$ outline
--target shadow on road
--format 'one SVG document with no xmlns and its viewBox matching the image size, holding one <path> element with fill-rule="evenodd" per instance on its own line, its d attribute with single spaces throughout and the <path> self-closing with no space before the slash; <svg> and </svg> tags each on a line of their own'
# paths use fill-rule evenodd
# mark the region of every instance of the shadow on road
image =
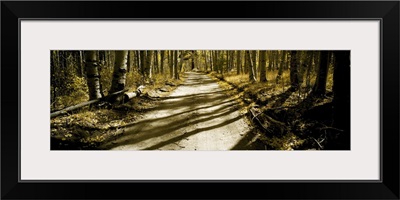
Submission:
<svg viewBox="0 0 400 200">
<path fill-rule="evenodd" d="M 249 142 L 254 139 L 249 137 L 250 133 L 244 133 L 240 132 L 244 125 L 231 125 L 236 123 L 244 117 L 238 111 L 239 106 L 236 100 L 228 97 L 219 87 L 216 83 L 204 75 L 200 76 L 189 76 L 184 84 L 178 87 L 170 97 L 164 98 L 158 107 L 154 110 L 147 112 L 144 119 L 134 123 L 126 125 L 122 128 L 122 134 L 110 141 L 105 142 L 100 148 L 103 149 L 116 149 L 124 147 L 134 150 L 149 150 L 162 149 L 169 145 L 183 141 L 190 145 L 189 140 L 195 142 L 192 136 L 201 133 L 207 133 L 207 137 L 204 138 L 204 142 L 212 143 L 214 138 L 222 141 L 221 144 L 229 143 L 226 151 L 230 149 L 235 150 L 250 148 L 262 148 L 249 145 Z M 203 138 L 199 136 L 196 142 L 201 143 Z M 233 138 L 231 143 L 224 141 Z M 180 146 L 182 149 L 186 147 Z"/>
</svg>

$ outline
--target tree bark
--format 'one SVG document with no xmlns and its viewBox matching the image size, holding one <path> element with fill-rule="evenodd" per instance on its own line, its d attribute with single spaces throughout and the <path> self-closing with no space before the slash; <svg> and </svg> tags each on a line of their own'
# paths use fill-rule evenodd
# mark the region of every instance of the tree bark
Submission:
<svg viewBox="0 0 400 200">
<path fill-rule="evenodd" d="M 127 65 L 128 51 L 115 51 L 115 60 L 113 76 L 112 83 L 109 93 L 112 93 L 123 90 L 125 89 L 126 81 Z"/>
<path fill-rule="evenodd" d="M 234 56 L 235 52 L 236 51 L 232 50 L 228 52 L 230 52 L 230 66 L 229 71 L 233 71 L 231 70 L 234 69 L 235 65 L 234 60 Z"/>
<path fill-rule="evenodd" d="M 164 74 L 164 60 L 166 51 L 160 51 L 160 70 L 161 74 L 165 75 Z"/>
<path fill-rule="evenodd" d="M 217 51 L 213 50 L 215 51 L 212 51 L 213 63 L 213 70 L 217 72 L 218 72 L 219 69 L 218 64 Z"/>
<path fill-rule="evenodd" d="M 219 69 L 222 76 L 223 74 L 224 66 L 223 64 L 224 60 L 223 56 L 224 58 L 224 52 L 222 51 L 218 51 L 218 57 Z"/>
<path fill-rule="evenodd" d="M 132 66 L 131 61 L 131 51 L 128 51 L 127 54 L 128 54 L 127 57 L 127 71 L 130 72 L 131 70 L 131 64 Z"/>
<path fill-rule="evenodd" d="M 89 92 L 89 96 L 90 100 L 97 99 L 102 97 L 100 89 L 100 78 L 98 68 L 97 52 L 95 51 L 85 51 L 85 65 L 87 77 L 87 81 Z"/>
<path fill-rule="evenodd" d="M 146 51 L 139 51 L 140 65 L 140 74 L 141 74 L 143 78 L 145 78 L 146 62 L 145 63 L 146 57 Z"/>
<path fill-rule="evenodd" d="M 329 62 L 328 55 L 329 57 L 329 52 L 327 51 L 322 51 L 321 54 L 320 59 L 320 63 L 318 72 L 315 84 L 314 83 L 313 94 L 316 95 L 324 95 L 326 91 L 326 85 L 328 69 Z"/>
<path fill-rule="evenodd" d="M 297 51 L 291 51 L 290 60 L 290 74 L 291 86 L 291 90 L 293 90 L 295 91 L 299 89 L 299 85 L 298 70 L 297 53 Z"/>
<path fill-rule="evenodd" d="M 84 76 L 84 72 L 85 66 L 83 60 L 84 60 L 83 51 L 79 51 L 79 58 L 80 72 L 80 76 L 82 77 Z"/>
<path fill-rule="evenodd" d="M 308 57 L 306 79 L 306 87 L 309 88 L 310 88 L 311 82 L 310 84 L 311 78 L 311 72 L 313 68 L 312 66 L 314 61 L 314 51 L 313 53 L 312 51 L 308 53 Z"/>
<path fill-rule="evenodd" d="M 254 67 L 253 62 L 250 51 L 246 51 L 246 55 L 249 62 L 249 81 L 254 82 L 256 82 L 256 79 L 254 75 Z"/>
<path fill-rule="evenodd" d="M 241 63 L 242 65 L 241 60 L 241 51 L 239 50 L 237 50 L 236 59 L 237 59 L 236 62 L 236 66 L 237 74 L 238 76 L 241 72 Z"/>
<path fill-rule="evenodd" d="M 218 64 L 217 60 L 218 60 L 217 56 L 217 52 L 214 50 L 213 52 L 212 50 L 213 65 L 213 71 L 217 71 L 218 73 L 219 67 L 218 69 Z"/>
<path fill-rule="evenodd" d="M 266 60 L 267 56 L 267 52 L 266 50 L 262 50 L 261 52 L 260 50 L 260 67 L 259 65 L 260 69 L 260 82 L 267 82 L 266 71 L 266 64 L 267 64 Z"/>
<path fill-rule="evenodd" d="M 203 55 L 205 63 L 205 71 L 207 71 L 209 67 L 208 68 L 209 65 L 207 57 L 207 51 L 203 51 Z"/>
<path fill-rule="evenodd" d="M 147 53 L 146 63 L 146 66 L 145 64 L 146 68 L 145 70 L 146 78 L 147 78 L 151 79 L 152 77 L 152 65 L 153 55 L 153 51 L 149 50 L 145 52 Z"/>
<path fill-rule="evenodd" d="M 170 74 L 170 78 L 174 78 L 173 67 L 173 52 L 175 51 L 169 50 L 168 53 L 168 61 L 169 67 L 170 71 L 169 69 Z"/>
<path fill-rule="evenodd" d="M 178 61 L 177 59 L 179 51 L 177 49 L 175 52 L 174 50 L 173 59 L 173 64 L 174 78 L 177 79 L 178 79 Z"/>
<path fill-rule="evenodd" d="M 278 72 L 276 79 L 276 84 L 279 84 L 280 80 L 281 80 L 284 68 L 284 66 L 286 55 L 287 54 L 286 51 L 281 51 L 281 59 L 279 67 Z"/>
<path fill-rule="evenodd" d="M 136 68 L 137 72 L 140 72 L 141 71 L 140 66 L 140 51 L 135 51 L 136 64 Z"/>
<path fill-rule="evenodd" d="M 154 73 L 155 73 L 159 74 L 160 70 L 159 69 L 159 51 L 155 50 L 157 51 L 154 51 Z"/>
<path fill-rule="evenodd" d="M 252 73 L 255 79 L 256 81 L 257 79 L 257 72 L 256 74 L 258 66 L 257 63 L 257 52 L 259 51 L 255 50 L 254 50 L 250 52 L 252 53 L 250 54 L 252 59 Z"/>
<path fill-rule="evenodd" d="M 191 53 L 192 51 L 191 62 L 191 69 L 194 70 L 195 69 L 195 65 L 194 61 L 195 57 L 195 51 L 192 50 Z M 183 54 L 182 57 L 183 59 Z"/>
<path fill-rule="evenodd" d="M 180 55 L 179 61 L 177 73 L 175 73 L 175 79 L 179 79 L 179 72 L 182 71 L 183 63 L 183 55 L 184 51 L 180 51 L 181 57 Z M 192 58 L 192 62 L 194 62 L 193 60 Z M 194 63 L 193 64 L 194 66 Z"/>
</svg>

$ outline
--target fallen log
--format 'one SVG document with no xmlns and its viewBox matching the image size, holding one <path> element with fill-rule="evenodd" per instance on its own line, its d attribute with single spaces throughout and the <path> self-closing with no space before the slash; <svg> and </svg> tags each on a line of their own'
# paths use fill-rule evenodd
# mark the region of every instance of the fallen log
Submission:
<svg viewBox="0 0 400 200">
<path fill-rule="evenodd" d="M 256 119 L 257 123 L 266 130 L 268 130 L 268 128 L 264 126 L 263 121 L 262 123 L 258 117 L 257 116 L 261 113 L 256 114 L 254 110 L 251 108 L 250 107 L 251 118 L 252 120 Z"/>
<path fill-rule="evenodd" d="M 285 132 L 286 132 L 287 127 L 286 127 L 285 123 L 279 121 L 264 113 L 253 108 L 250 108 L 250 111 L 252 119 L 253 120 L 255 119 L 258 125 L 259 125 L 266 131 L 270 133 L 278 133 L 282 134 Z"/>
<path fill-rule="evenodd" d="M 136 91 L 137 92 L 126 92 L 124 95 L 124 103 L 125 103 L 131 99 L 137 96 L 139 96 L 144 93 L 145 86 L 139 86 Z"/>
<path fill-rule="evenodd" d="M 80 103 L 76 105 L 68 107 L 58 111 L 54 112 L 50 114 L 50 118 L 52 118 L 60 115 L 65 114 L 69 112 L 83 107 L 86 106 L 102 101 L 106 101 L 107 100 L 111 97 L 115 96 L 122 93 L 126 92 L 128 90 L 122 90 L 117 92 L 116 92 L 106 96 L 98 99 L 92 100 L 86 102 Z"/>
</svg>

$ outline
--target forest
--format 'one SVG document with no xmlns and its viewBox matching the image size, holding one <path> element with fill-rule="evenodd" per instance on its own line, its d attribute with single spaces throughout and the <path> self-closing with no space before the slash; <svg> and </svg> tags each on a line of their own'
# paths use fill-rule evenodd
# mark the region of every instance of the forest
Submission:
<svg viewBox="0 0 400 200">
<path fill-rule="evenodd" d="M 105 50 L 50 50 L 50 71 L 51 75 L 50 96 L 50 132 L 51 150 L 220 150 L 350 150 L 350 51 L 343 50 Z"/>
</svg>

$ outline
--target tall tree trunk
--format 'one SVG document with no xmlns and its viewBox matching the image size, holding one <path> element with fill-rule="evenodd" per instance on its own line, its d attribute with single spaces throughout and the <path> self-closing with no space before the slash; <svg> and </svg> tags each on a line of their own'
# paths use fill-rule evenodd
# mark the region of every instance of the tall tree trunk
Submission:
<svg viewBox="0 0 400 200">
<path fill-rule="evenodd" d="M 159 54 L 157 50 L 154 51 L 154 57 L 153 55 L 154 61 L 154 73 L 157 74 L 159 73 L 159 60 L 158 62 L 159 58 Z"/>
<path fill-rule="evenodd" d="M 252 66 L 253 64 L 252 71 L 253 75 L 256 80 L 257 80 L 257 72 L 256 74 L 258 66 L 257 61 L 257 55 L 258 51 L 257 50 L 253 50 L 250 55 L 251 55 L 252 59 Z"/>
<path fill-rule="evenodd" d="M 213 52 L 212 50 L 213 64 L 213 71 L 214 69 L 217 73 L 219 69 L 218 63 L 217 52 L 215 49 Z"/>
<path fill-rule="evenodd" d="M 224 66 L 223 64 L 224 60 L 223 56 L 224 58 L 224 53 L 223 51 L 219 51 L 218 54 L 219 56 L 218 57 L 219 69 L 221 74 L 223 75 Z"/>
<path fill-rule="evenodd" d="M 244 63 L 243 70 L 244 74 L 248 74 L 249 69 L 248 71 L 249 67 L 250 69 L 249 62 L 247 54 L 247 51 L 245 51 L 243 52 L 244 56 Z"/>
<path fill-rule="evenodd" d="M 275 53 L 276 52 L 272 51 L 270 53 L 270 59 L 269 64 L 270 62 L 269 66 L 270 64 L 270 71 L 274 71 L 276 67 L 275 64 L 276 66 L 275 57 Z"/>
<path fill-rule="evenodd" d="M 249 62 L 249 81 L 254 82 L 256 82 L 256 79 L 254 75 L 254 67 L 252 58 L 251 53 L 250 51 L 246 51 L 246 55 Z"/>
<path fill-rule="evenodd" d="M 140 72 L 141 71 L 140 66 L 140 51 L 135 51 L 136 61 L 137 72 Z"/>
<path fill-rule="evenodd" d="M 288 70 L 290 66 L 291 59 L 289 57 L 291 52 L 287 51 L 285 56 L 286 60 L 285 58 L 286 62 L 284 70 Z"/>
<path fill-rule="evenodd" d="M 115 92 L 120 91 L 125 89 L 126 81 L 127 65 L 128 51 L 115 51 L 115 60 L 113 76 L 112 83 L 109 93 L 110 94 Z"/>
<path fill-rule="evenodd" d="M 98 67 L 97 52 L 95 51 L 85 51 L 85 63 L 86 67 L 87 81 L 89 92 L 89 96 L 90 100 L 92 100 L 97 99 L 102 97 L 100 89 L 100 84 Z"/>
<path fill-rule="evenodd" d="M 306 86 L 309 90 L 311 83 L 310 84 L 311 79 L 311 72 L 313 68 L 312 66 L 314 61 L 314 55 L 316 54 L 312 51 L 308 53 L 308 61 L 306 77 Z"/>
<path fill-rule="evenodd" d="M 344 149 L 350 149 L 350 51 L 334 51 L 335 60 L 335 64 L 333 78 L 333 95 L 334 93 L 333 102 L 333 118 L 334 122 L 332 126 L 345 131 L 340 134 L 338 140 L 339 145 L 335 148 Z"/>
<path fill-rule="evenodd" d="M 193 50 L 190 52 L 192 53 L 191 60 L 191 70 L 194 70 L 195 69 L 195 65 L 194 61 L 195 57 L 195 51 Z M 183 54 L 182 57 L 183 59 Z"/>
<path fill-rule="evenodd" d="M 280 60 L 281 58 L 279 68 L 280 70 L 281 68 L 284 69 L 283 65 L 285 64 L 286 55 L 286 51 L 282 50 L 281 53 L 280 57 L 281 56 Z"/>
<path fill-rule="evenodd" d="M 291 51 L 290 60 L 290 74 L 291 86 L 291 90 L 295 91 L 299 89 L 299 85 L 298 70 L 297 52 L 298 51 Z"/>
<path fill-rule="evenodd" d="M 230 52 L 230 67 L 229 71 L 232 71 L 235 67 L 234 58 L 235 52 L 236 51 L 232 50 L 228 52 Z"/>
<path fill-rule="evenodd" d="M 203 53 L 205 64 L 205 71 L 207 71 L 209 67 L 209 63 L 207 59 L 207 51 L 202 51 Z"/>
<path fill-rule="evenodd" d="M 61 56 L 58 56 L 62 59 L 60 59 L 62 68 L 63 68 L 64 76 L 65 77 L 63 77 L 65 81 L 65 79 L 68 75 L 68 67 L 67 56 L 67 52 L 65 51 L 59 51 L 59 55 Z"/>
<path fill-rule="evenodd" d="M 314 95 L 324 95 L 326 91 L 327 74 L 328 72 L 329 58 L 328 60 L 329 52 L 327 51 L 321 51 L 320 62 L 319 68 L 316 80 L 314 85 L 313 92 Z"/>
<path fill-rule="evenodd" d="M 273 61 L 274 65 L 273 69 L 274 71 L 279 69 L 279 53 L 278 51 L 274 51 L 273 54 Z"/>
<path fill-rule="evenodd" d="M 226 69 L 225 67 L 227 73 L 228 72 L 230 71 L 232 66 L 231 59 L 231 51 L 227 50 L 226 53 L 226 59 L 227 57 L 226 62 Z"/>
<path fill-rule="evenodd" d="M 165 75 L 164 74 L 164 60 L 166 51 L 162 50 L 161 52 L 160 50 L 160 70 L 161 74 Z"/>
<path fill-rule="evenodd" d="M 128 51 L 127 60 L 127 68 L 128 72 L 130 72 L 132 67 L 131 64 L 132 66 L 131 59 L 131 51 Z"/>
<path fill-rule="evenodd" d="M 145 63 L 146 57 L 146 51 L 139 51 L 140 63 L 140 73 L 142 76 L 144 80 L 145 78 L 146 72 L 145 74 L 146 68 L 146 61 Z"/>
<path fill-rule="evenodd" d="M 280 65 L 276 79 L 276 84 L 280 84 L 279 83 L 282 78 L 283 70 L 284 66 L 282 65 Z"/>
<path fill-rule="evenodd" d="M 278 72 L 276 79 L 276 84 L 279 84 L 280 81 L 283 73 L 284 67 L 286 56 L 287 55 L 286 51 L 283 51 L 282 49 L 281 54 L 281 58 L 279 67 Z"/>
<path fill-rule="evenodd" d="M 145 69 L 146 74 L 146 78 L 147 78 L 151 79 L 152 77 L 152 70 L 153 64 L 152 66 L 153 56 L 153 51 L 149 50 L 147 52 L 146 67 L 146 71 Z"/>
<path fill-rule="evenodd" d="M 79 58 L 80 72 L 80 76 L 82 77 L 84 76 L 84 72 L 85 66 L 83 60 L 84 60 L 83 51 L 79 51 Z"/>
<path fill-rule="evenodd" d="M 214 67 L 214 65 L 212 53 L 212 51 L 209 51 L 209 59 L 210 67 L 210 71 L 213 71 L 214 69 L 213 65 Z"/>
<path fill-rule="evenodd" d="M 236 57 L 236 65 L 237 75 L 239 75 L 241 71 L 240 72 L 241 68 L 241 51 L 239 50 L 237 50 Z"/>
<path fill-rule="evenodd" d="M 175 79 L 179 79 L 179 71 L 182 70 L 183 64 L 183 51 L 180 51 L 180 55 L 181 53 L 179 61 L 178 60 L 178 56 L 179 56 L 177 53 L 177 58 L 176 62 L 178 62 L 180 63 L 177 63 L 177 69 L 175 73 Z"/>
<path fill-rule="evenodd" d="M 173 63 L 173 57 L 174 51 L 170 50 L 168 52 L 168 62 L 169 66 L 170 78 L 174 78 Z"/>
<path fill-rule="evenodd" d="M 56 59 L 57 51 L 53 50 L 51 52 L 50 50 L 51 56 L 50 64 L 51 68 L 51 101 L 51 105 L 55 106 L 54 105 L 53 102 L 55 102 L 56 94 L 56 88 L 57 86 L 55 78 L 56 78 L 55 76 L 57 72 L 56 69 L 59 68 L 55 66 L 59 64 L 56 61 Z"/>
<path fill-rule="evenodd" d="M 179 51 L 177 50 L 178 51 L 174 51 L 174 66 L 173 64 L 174 68 L 174 77 L 175 79 L 179 79 L 178 64 L 178 55 Z"/>
<path fill-rule="evenodd" d="M 303 81 L 304 70 L 305 68 L 304 62 L 304 58 L 305 52 L 303 51 L 299 51 L 297 55 L 298 71 L 299 86 L 301 87 L 301 85 Z"/>
<path fill-rule="evenodd" d="M 259 64 L 260 72 L 260 82 L 267 82 L 266 71 L 266 67 L 267 61 L 266 63 L 267 56 L 267 52 L 266 50 L 262 50 L 261 52 L 260 50 L 260 66 Z"/>
<path fill-rule="evenodd" d="M 219 66 L 219 62 L 218 51 L 214 51 L 213 60 L 214 58 L 214 64 L 215 64 L 214 68 L 216 72 L 219 72 L 220 67 Z"/>
<path fill-rule="evenodd" d="M 279 54 L 278 53 L 280 52 L 276 51 L 274 53 L 274 60 L 275 68 L 273 69 L 278 70 L 279 68 Z"/>
<path fill-rule="evenodd" d="M 315 58 L 313 71 L 317 73 L 319 72 L 317 71 L 320 65 L 321 52 L 320 51 L 316 51 L 315 54 Z"/>
<path fill-rule="evenodd" d="M 273 58 L 272 51 L 267 52 L 269 53 L 268 56 L 268 71 L 272 71 L 273 69 L 272 68 L 274 64 L 272 60 L 273 60 L 272 56 Z"/>
</svg>

